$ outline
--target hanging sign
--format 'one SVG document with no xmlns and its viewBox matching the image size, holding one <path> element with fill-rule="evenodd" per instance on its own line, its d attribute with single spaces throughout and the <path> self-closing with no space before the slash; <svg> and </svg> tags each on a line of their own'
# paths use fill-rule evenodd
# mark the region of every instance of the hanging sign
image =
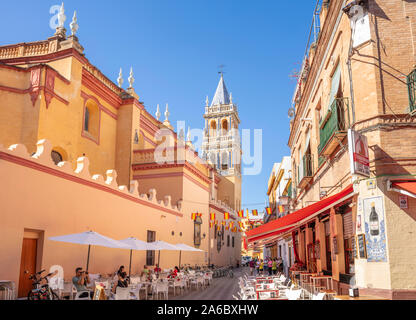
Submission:
<svg viewBox="0 0 416 320">
<path fill-rule="evenodd" d="M 403 209 L 408 209 L 408 197 L 405 195 L 399 195 L 399 200 L 400 208 Z"/>
<path fill-rule="evenodd" d="M 368 177 L 370 176 L 369 159 L 368 146 L 367 137 L 363 135 L 356 131 L 349 129 L 348 132 L 348 138 L 350 161 L 350 167 L 352 175 L 356 174 Z"/>
</svg>

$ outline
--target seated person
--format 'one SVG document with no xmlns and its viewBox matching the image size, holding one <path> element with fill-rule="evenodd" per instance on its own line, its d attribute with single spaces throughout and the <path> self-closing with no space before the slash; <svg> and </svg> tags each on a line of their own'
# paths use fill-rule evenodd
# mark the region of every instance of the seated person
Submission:
<svg viewBox="0 0 416 320">
<path fill-rule="evenodd" d="M 180 272 L 179 268 L 177 266 L 176 265 L 175 267 L 168 277 L 169 278 L 176 278 L 179 271 Z"/>
<path fill-rule="evenodd" d="M 127 288 L 128 287 L 127 274 L 126 272 L 120 272 L 122 273 L 118 274 L 118 279 L 117 284 L 113 286 L 113 293 L 117 293 L 116 292 L 117 287 Z"/>
<path fill-rule="evenodd" d="M 155 274 L 159 274 L 161 271 L 161 267 L 160 269 L 158 264 L 157 263 L 155 269 L 154 267 L 154 272 Z"/>
<path fill-rule="evenodd" d="M 76 271 L 76 275 L 72 278 L 72 282 L 78 292 L 83 291 L 88 291 L 87 286 L 90 282 L 88 272 L 82 271 L 82 269 L 83 268 L 79 267 L 74 271 Z M 92 296 L 94 292 L 90 292 L 90 296 Z M 82 297 L 84 296 L 79 296 Z"/>
<path fill-rule="evenodd" d="M 123 266 L 124 265 L 120 266 L 117 272 L 117 275 L 119 275 L 123 272 L 125 272 L 124 268 L 125 270 L 125 267 Z"/>
<path fill-rule="evenodd" d="M 141 275 L 143 276 L 143 275 L 147 277 L 145 278 L 148 278 L 150 271 L 147 267 L 145 264 Z"/>
</svg>

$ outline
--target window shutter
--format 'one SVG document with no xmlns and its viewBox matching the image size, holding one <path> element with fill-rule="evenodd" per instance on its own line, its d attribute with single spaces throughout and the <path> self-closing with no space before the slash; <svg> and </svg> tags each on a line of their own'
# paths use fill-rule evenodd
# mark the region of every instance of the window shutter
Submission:
<svg viewBox="0 0 416 320">
<path fill-rule="evenodd" d="M 341 75 L 340 65 L 339 63 L 332 77 L 331 86 L 330 98 L 329 102 L 329 106 L 331 106 L 334 100 L 339 88 L 340 81 Z"/>
<path fill-rule="evenodd" d="M 343 218 L 343 225 L 344 239 L 346 239 L 352 237 L 354 234 L 353 229 L 352 212 L 348 212 L 350 213 L 347 213 L 342 216 Z"/>
<path fill-rule="evenodd" d="M 325 226 L 325 235 L 330 235 L 330 225 L 329 220 L 327 222 L 326 220 L 324 224 Z"/>
</svg>

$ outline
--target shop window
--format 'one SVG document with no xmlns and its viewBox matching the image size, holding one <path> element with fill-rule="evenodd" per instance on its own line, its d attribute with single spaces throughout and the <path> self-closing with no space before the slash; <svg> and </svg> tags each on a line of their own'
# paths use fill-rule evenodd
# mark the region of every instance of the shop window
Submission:
<svg viewBox="0 0 416 320">
<path fill-rule="evenodd" d="M 343 214 L 343 222 L 344 244 L 344 248 L 345 254 L 344 252 L 345 260 L 345 274 L 349 275 L 354 274 L 354 252 L 353 254 L 354 247 L 354 243 L 355 239 L 353 229 L 352 213 L 350 210 L 350 212 Z"/>
<path fill-rule="evenodd" d="M 227 235 L 227 247 L 231 246 L 230 245 L 230 235 Z"/>
</svg>

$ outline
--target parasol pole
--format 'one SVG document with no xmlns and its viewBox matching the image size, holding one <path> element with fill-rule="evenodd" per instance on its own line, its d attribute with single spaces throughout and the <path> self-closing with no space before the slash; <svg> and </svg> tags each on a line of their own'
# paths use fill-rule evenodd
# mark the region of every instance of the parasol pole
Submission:
<svg viewBox="0 0 416 320">
<path fill-rule="evenodd" d="M 88 245 L 88 250 L 87 261 L 86 270 L 88 273 L 89 263 L 90 253 L 90 249 L 91 245 Z"/>
</svg>

